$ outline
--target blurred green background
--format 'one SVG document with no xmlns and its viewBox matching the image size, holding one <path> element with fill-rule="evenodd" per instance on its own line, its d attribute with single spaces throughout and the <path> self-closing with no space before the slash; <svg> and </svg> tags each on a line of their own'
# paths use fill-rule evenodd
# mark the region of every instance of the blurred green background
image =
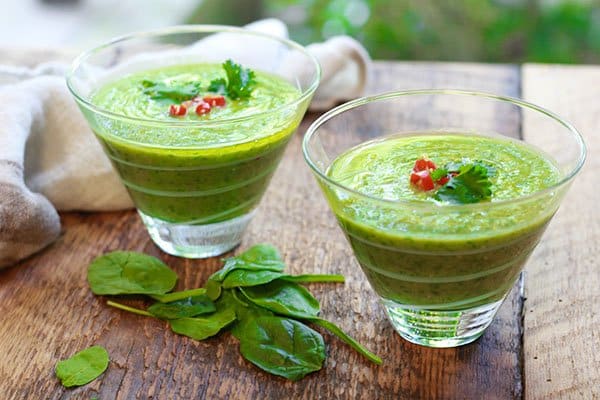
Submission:
<svg viewBox="0 0 600 400">
<path fill-rule="evenodd" d="M 191 23 L 206 23 L 243 24 L 260 18 L 275 17 L 282 19 L 289 25 L 291 38 L 304 44 L 341 34 L 351 35 L 363 43 L 375 59 L 443 60 L 458 61 L 573 63 L 600 63 L 600 0 L 376 0 L 302 0 L 298 1 L 280 0 L 204 0 L 187 21 Z"/>
</svg>

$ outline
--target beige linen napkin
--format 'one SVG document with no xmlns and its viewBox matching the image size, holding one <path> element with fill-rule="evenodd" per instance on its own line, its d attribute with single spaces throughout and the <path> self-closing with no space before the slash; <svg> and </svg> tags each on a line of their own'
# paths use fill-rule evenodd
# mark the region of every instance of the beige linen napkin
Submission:
<svg viewBox="0 0 600 400">
<path fill-rule="evenodd" d="M 88 126 L 67 89 L 64 76 L 68 66 L 57 62 L 47 62 L 31 68 L 0 65 L 0 268 L 8 266 L 38 251 L 54 241 L 60 233 L 60 221 L 57 211 L 76 210 L 89 211 L 117 210 L 133 207 L 130 198 Z M 321 84 L 314 97 L 310 109 L 323 110 L 341 101 L 361 95 L 367 79 L 370 61 L 367 53 L 359 43 L 348 37 L 333 37 L 326 42 L 309 45 L 308 48 L 320 62 L 323 71 Z M 287 38 L 287 28 L 280 20 L 268 19 L 249 24 L 247 28 Z"/>
</svg>

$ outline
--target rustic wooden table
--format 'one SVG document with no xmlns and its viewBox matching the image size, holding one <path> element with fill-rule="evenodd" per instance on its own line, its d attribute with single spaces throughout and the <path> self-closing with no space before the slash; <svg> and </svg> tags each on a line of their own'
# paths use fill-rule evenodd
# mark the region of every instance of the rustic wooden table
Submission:
<svg viewBox="0 0 600 400">
<path fill-rule="evenodd" d="M 92 214 L 62 213 L 63 233 L 55 244 L 21 264 L 0 273 L 0 399 L 60 399 L 73 398 L 128 399 L 311 398 L 370 399 L 493 399 L 600 398 L 600 265 L 599 260 L 600 218 L 596 209 L 600 199 L 595 170 L 600 168 L 600 109 L 600 67 L 579 67 L 536 65 L 517 66 L 472 64 L 377 62 L 368 91 L 372 93 L 400 89 L 446 87 L 481 90 L 524 98 L 549 108 L 571 120 L 583 133 L 589 147 L 589 160 L 527 266 L 523 276 L 482 338 L 473 344 L 453 349 L 429 349 L 405 342 L 392 329 L 353 258 L 351 252 L 301 156 L 301 137 L 315 115 L 308 115 L 290 145 L 242 245 L 242 249 L 256 242 L 271 242 L 279 247 L 292 272 L 344 273 L 348 278 L 345 286 L 315 285 L 311 288 L 323 305 L 323 315 L 338 324 L 385 359 L 383 366 L 372 365 L 334 337 L 325 334 L 329 355 L 323 370 L 295 383 L 265 374 L 241 358 L 236 340 L 228 333 L 200 343 L 171 333 L 162 322 L 106 307 L 104 298 L 92 295 L 86 282 L 86 267 L 92 258 L 116 248 L 147 252 L 165 260 L 180 276 L 178 288 L 198 287 L 219 265 L 218 259 L 190 260 L 166 256 L 153 245 L 134 211 Z M 53 375 L 54 364 L 60 359 L 94 343 L 107 347 L 113 361 L 102 377 L 82 388 L 64 390 Z M 523 124 L 521 135 L 545 135 L 534 126 Z M 19 60 L 19 54 L 0 55 L 0 59 Z"/>
</svg>

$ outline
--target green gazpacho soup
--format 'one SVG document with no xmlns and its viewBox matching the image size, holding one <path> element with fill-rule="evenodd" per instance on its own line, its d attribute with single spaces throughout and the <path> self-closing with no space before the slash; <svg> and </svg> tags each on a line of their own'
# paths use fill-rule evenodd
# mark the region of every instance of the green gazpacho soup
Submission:
<svg viewBox="0 0 600 400">
<path fill-rule="evenodd" d="M 92 104 L 113 114 L 94 114 L 87 117 L 139 210 L 146 215 L 168 222 L 202 224 L 224 221 L 249 212 L 257 205 L 273 173 L 291 135 L 297 127 L 305 110 L 306 102 L 294 103 L 302 95 L 298 89 L 280 77 L 259 71 L 253 71 L 253 91 L 244 97 L 232 98 L 211 93 L 207 88 L 212 81 L 225 80 L 222 64 L 193 64 L 170 66 L 133 73 L 105 83 L 92 95 Z M 207 113 L 197 108 L 199 104 L 206 105 L 201 96 L 218 97 L 223 103 L 214 103 Z M 179 114 L 180 104 L 189 104 L 186 115 Z M 200 103 L 194 103 L 190 98 L 199 99 Z"/>
<path fill-rule="evenodd" d="M 488 136 L 432 133 L 419 135 L 394 135 L 359 145 L 336 158 L 327 171 L 329 177 L 347 189 L 331 186 L 323 188 L 369 282 L 382 298 L 397 303 L 431 310 L 466 309 L 500 300 L 506 295 L 539 239 L 547 223 L 558 206 L 558 196 L 551 191 L 532 195 L 559 182 L 560 173 L 553 160 L 532 147 L 516 140 Z M 418 190 L 411 178 L 418 158 L 432 160 L 437 166 L 452 165 L 485 165 L 491 195 L 483 201 L 470 204 L 451 204 L 435 194 L 435 190 Z"/>
</svg>

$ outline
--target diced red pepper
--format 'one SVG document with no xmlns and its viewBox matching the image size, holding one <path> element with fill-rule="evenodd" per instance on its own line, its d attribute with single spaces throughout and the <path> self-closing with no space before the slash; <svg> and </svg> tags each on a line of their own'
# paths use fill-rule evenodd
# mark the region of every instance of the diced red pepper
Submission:
<svg viewBox="0 0 600 400">
<path fill-rule="evenodd" d="M 440 186 L 442 186 L 449 182 L 450 178 L 447 174 L 446 176 L 443 177 L 438 179 L 435 183 L 439 185 Z"/>
<path fill-rule="evenodd" d="M 187 108 L 185 106 L 181 105 L 171 105 L 169 109 L 169 115 L 174 117 L 181 116 L 185 116 L 187 112 Z"/>
<path fill-rule="evenodd" d="M 414 186 L 420 190 L 427 191 L 433 190 L 435 186 L 429 170 L 427 168 L 426 170 L 418 171 L 411 173 L 410 181 Z"/>
<path fill-rule="evenodd" d="M 433 170 L 437 169 L 437 167 L 434 162 L 424 157 L 423 158 L 417 159 L 413 168 L 414 173 L 415 172 L 427 170 Z"/>
<path fill-rule="evenodd" d="M 196 107 L 195 111 L 197 115 L 204 115 L 210 112 L 211 110 L 211 106 L 209 103 L 202 101 Z"/>
<path fill-rule="evenodd" d="M 207 103 L 212 107 L 222 107 L 226 105 L 226 100 L 224 96 L 220 95 L 208 95 L 203 97 L 203 101 Z"/>
</svg>

